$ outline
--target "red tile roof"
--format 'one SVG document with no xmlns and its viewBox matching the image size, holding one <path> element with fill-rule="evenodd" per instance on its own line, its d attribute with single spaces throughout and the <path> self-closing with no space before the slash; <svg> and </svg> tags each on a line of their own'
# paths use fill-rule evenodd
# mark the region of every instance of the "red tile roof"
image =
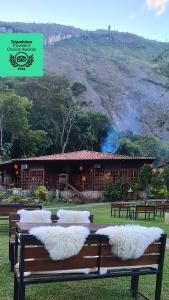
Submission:
<svg viewBox="0 0 169 300">
<path fill-rule="evenodd" d="M 31 157 L 23 159 L 15 159 L 18 161 L 49 161 L 53 160 L 57 161 L 74 160 L 148 160 L 152 161 L 155 160 L 155 157 L 138 157 L 128 156 L 110 153 L 104 153 L 93 151 L 81 150 L 83 151 L 76 151 L 67 153 L 57 154 L 48 155 L 36 157 Z"/>
</svg>

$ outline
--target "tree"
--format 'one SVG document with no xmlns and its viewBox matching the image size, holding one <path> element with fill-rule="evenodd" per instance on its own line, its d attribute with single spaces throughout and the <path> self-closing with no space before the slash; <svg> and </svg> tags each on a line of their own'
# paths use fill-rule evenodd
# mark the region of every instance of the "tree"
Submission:
<svg viewBox="0 0 169 300">
<path fill-rule="evenodd" d="M 62 105 L 61 115 L 62 113 L 62 118 L 61 137 L 60 142 L 61 148 L 61 152 L 64 153 L 68 144 L 71 135 L 71 131 L 72 131 L 76 121 L 78 112 L 81 111 L 84 106 L 86 106 L 86 102 L 82 102 L 79 97 L 80 97 L 82 93 L 86 90 L 86 88 L 83 84 L 76 82 L 72 85 L 71 89 L 72 95 L 72 102 L 69 101 L 65 103 L 64 108 Z"/>
<path fill-rule="evenodd" d="M 17 79 L 10 84 L 17 92 L 21 96 L 25 96 L 32 101 L 32 107 L 28 116 L 31 125 L 33 130 L 44 130 L 47 134 L 43 143 L 40 148 L 41 154 L 46 154 L 84 149 L 84 148 L 96 150 L 100 150 L 101 139 L 106 135 L 110 122 L 108 118 L 104 114 L 98 113 L 93 113 L 89 112 L 89 104 L 84 100 L 83 95 L 87 88 L 81 83 L 77 82 L 71 83 L 66 77 L 47 74 L 43 78 L 39 78 L 31 79 L 33 78 L 24 79 L 21 82 Z"/>
<path fill-rule="evenodd" d="M 31 99 L 33 103 L 30 116 L 30 121 L 32 125 L 33 129 L 45 130 L 48 133 L 46 137 L 47 142 L 43 145 L 46 147 L 45 152 L 65 152 L 68 146 L 70 140 L 70 136 L 76 121 L 76 116 L 78 111 L 84 107 L 84 101 L 82 101 L 81 96 L 87 88 L 83 84 L 75 82 L 71 85 L 69 80 L 63 76 L 58 76 L 47 74 L 43 78 L 29 79 L 25 80 L 21 83 L 17 81 L 14 84 L 17 91 L 20 95 L 24 95 Z"/>
<path fill-rule="evenodd" d="M 123 138 L 121 138 L 119 146 L 117 152 L 118 153 L 122 155 L 137 156 L 141 156 L 142 154 L 142 152 L 141 147 L 134 142 L 129 139 L 130 138 L 125 137 Z"/>
<path fill-rule="evenodd" d="M 81 150 L 84 149 L 100 151 L 101 144 L 103 139 L 106 135 L 109 127 L 110 127 L 110 121 L 107 116 L 101 113 L 96 112 L 96 113 L 80 111 L 77 115 L 76 123 L 73 130 L 71 137 L 71 142 L 70 146 L 72 151 L 74 145 L 75 149 Z"/>
<path fill-rule="evenodd" d="M 142 189 L 144 189 L 147 193 L 148 186 L 151 182 L 152 176 L 152 171 L 151 167 L 146 164 L 144 164 L 140 169 L 138 177 L 138 181 Z"/>
<path fill-rule="evenodd" d="M 119 146 L 117 152 L 117 153 L 125 155 L 138 156 L 148 156 L 155 157 L 156 159 L 156 163 L 167 160 L 167 159 L 169 155 L 169 142 L 161 139 L 151 134 L 141 135 L 132 135 L 130 134 L 126 136 L 128 137 L 122 137 L 120 140 Z"/>
<path fill-rule="evenodd" d="M 11 146 L 16 138 L 16 137 L 20 136 L 24 129 L 28 128 L 27 112 L 29 108 L 30 110 L 31 104 L 31 102 L 25 97 L 21 97 L 17 95 L 11 90 L 5 88 L 0 90 L 0 144 L 1 154 L 3 154 L 4 148 L 4 143 L 7 142 L 11 144 Z"/>
<path fill-rule="evenodd" d="M 32 133 L 30 131 L 25 140 L 23 134 L 21 139 L 20 148 L 17 147 L 17 142 L 13 148 L 15 153 L 27 153 L 27 151 L 42 154 L 60 153 L 61 152 L 85 149 L 94 150 L 100 150 L 100 146 L 110 126 L 110 121 L 106 115 L 96 112 L 91 112 L 90 109 L 89 102 L 86 101 L 85 96 L 86 87 L 81 82 L 71 82 L 66 77 L 47 74 L 41 78 L 23 78 L 23 80 L 18 80 L 18 78 L 7 80 L 8 86 L 12 87 L 21 98 L 25 96 L 31 101 L 32 105 L 28 113 L 28 122 L 31 126 L 30 129 L 34 131 L 40 130 L 47 133 L 46 135 L 42 134 L 43 138 L 43 142 L 36 147 L 36 151 L 32 149 L 33 143 L 31 138 L 30 147 L 24 143 L 32 137 Z"/>
<path fill-rule="evenodd" d="M 169 166 L 166 166 L 164 169 L 163 176 L 164 182 L 167 188 L 167 192 L 169 195 Z"/>
<path fill-rule="evenodd" d="M 28 113 L 31 107 L 32 103 L 27 97 L 22 97 L 17 95 L 13 90 L 9 89 L 5 86 L 1 85 L 0 90 L 0 142 L 1 158 L 4 159 L 12 157 L 24 156 L 27 154 L 34 154 L 35 148 L 35 143 L 37 146 L 42 142 L 42 138 L 37 140 L 37 136 L 44 137 L 45 133 L 43 132 L 33 132 L 28 122 Z M 27 143 L 29 150 L 32 146 L 32 151 L 25 151 L 24 147 Z M 34 139 L 32 138 L 34 134 Z"/>
</svg>

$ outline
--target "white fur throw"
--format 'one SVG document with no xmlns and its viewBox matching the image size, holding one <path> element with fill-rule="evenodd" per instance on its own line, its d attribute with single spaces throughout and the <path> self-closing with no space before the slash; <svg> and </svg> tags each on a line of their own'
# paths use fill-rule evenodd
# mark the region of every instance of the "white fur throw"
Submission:
<svg viewBox="0 0 169 300">
<path fill-rule="evenodd" d="M 90 223 L 89 216 L 90 218 L 90 212 L 88 211 L 81 211 L 69 210 L 59 209 L 57 213 L 58 219 L 59 217 L 58 223 Z"/>
<path fill-rule="evenodd" d="M 20 222 L 23 223 L 51 223 L 51 213 L 50 211 L 42 210 L 34 210 L 30 211 L 22 209 L 20 210 L 18 210 L 17 213 L 18 214 L 20 215 Z"/>
<path fill-rule="evenodd" d="M 149 245 L 160 238 L 160 237 L 163 232 L 163 230 L 157 227 L 145 227 L 137 225 L 126 225 L 122 226 L 112 226 L 98 230 L 96 233 L 97 234 L 105 235 L 109 237 L 109 242 L 111 246 L 111 248 L 112 254 L 124 260 L 129 259 L 134 259 L 138 258 L 142 256 Z"/>
<path fill-rule="evenodd" d="M 39 240 L 43 243 L 50 256 L 52 260 L 61 260 L 72 257 L 73 256 L 79 253 L 83 246 L 87 237 L 89 234 L 89 230 L 86 228 L 82 226 L 71 226 L 66 228 L 59 226 L 53 227 L 55 226 L 43 226 L 41 227 L 35 227 L 33 228 L 29 231 L 31 235 L 33 235 Z"/>
</svg>

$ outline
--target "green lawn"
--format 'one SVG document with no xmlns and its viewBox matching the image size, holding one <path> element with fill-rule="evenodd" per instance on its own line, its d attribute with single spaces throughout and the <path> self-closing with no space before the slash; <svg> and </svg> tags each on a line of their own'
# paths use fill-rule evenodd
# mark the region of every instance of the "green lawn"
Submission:
<svg viewBox="0 0 169 300">
<path fill-rule="evenodd" d="M 130 280 L 125 278 L 114 279 L 109 279 L 101 280 L 65 283 L 59 283 L 42 285 L 30 286 L 26 286 L 26 300 L 72 300 L 76 299 L 87 300 L 85 299 L 94 300 L 107 300 L 111 299 L 114 300 L 131 299 L 129 288 L 130 286 Z M 12 300 L 13 288 L 13 275 L 9 273 L 8 264 L 8 240 L 7 233 L 1 233 L 0 234 L 0 300 Z M 91 207 L 80 207 L 79 210 L 88 209 L 94 216 L 94 222 L 100 223 L 121 224 L 125 224 L 134 223 L 151 226 L 158 226 L 164 229 L 164 230 L 169 236 L 169 226 L 165 225 L 162 219 L 158 218 L 154 221 L 130 221 L 123 218 L 119 219 L 110 217 L 110 207 L 109 203 L 104 205 Z M 147 276 L 140 279 L 140 291 L 144 292 L 150 299 L 154 299 L 153 296 L 155 280 L 155 276 Z M 162 296 L 161 300 L 169 300 L 169 250 L 166 251 Z M 54 213 L 58 209 L 56 208 L 52 209 Z M 141 300 L 141 297 L 137 298 Z"/>
</svg>

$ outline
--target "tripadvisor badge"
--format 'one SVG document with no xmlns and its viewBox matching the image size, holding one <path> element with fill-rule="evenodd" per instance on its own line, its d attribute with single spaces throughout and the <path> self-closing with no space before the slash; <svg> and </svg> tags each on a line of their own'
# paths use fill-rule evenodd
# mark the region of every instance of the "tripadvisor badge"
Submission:
<svg viewBox="0 0 169 300">
<path fill-rule="evenodd" d="M 10 56 L 9 60 L 11 64 L 13 67 L 17 67 L 19 71 L 20 70 L 25 70 L 25 68 L 30 67 L 32 64 L 34 60 L 33 54 L 29 56 L 24 52 L 18 52 L 14 57 L 11 53 Z"/>
<path fill-rule="evenodd" d="M 43 34 L 17 33 L 0 33 L 0 76 L 43 76 Z"/>
</svg>

